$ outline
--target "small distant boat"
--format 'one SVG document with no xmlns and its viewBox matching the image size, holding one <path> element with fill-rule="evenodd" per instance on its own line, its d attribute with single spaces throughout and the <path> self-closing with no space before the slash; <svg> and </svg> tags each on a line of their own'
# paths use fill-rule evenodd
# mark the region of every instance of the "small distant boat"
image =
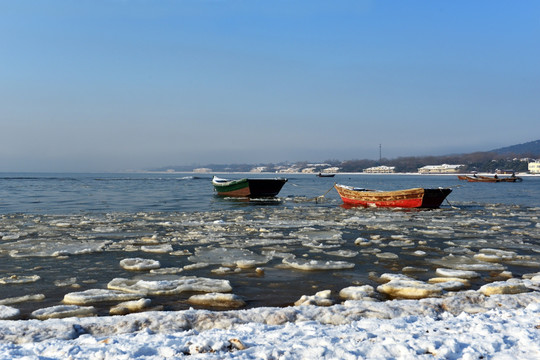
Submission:
<svg viewBox="0 0 540 360">
<path fill-rule="evenodd" d="M 451 193 L 452 189 L 448 188 L 416 188 L 393 191 L 381 191 L 371 190 L 336 184 L 334 186 L 345 205 L 371 207 L 388 207 L 411 208 L 438 208 L 447 196 Z"/>
<path fill-rule="evenodd" d="M 458 179 L 461 180 L 465 180 L 469 182 L 488 182 L 492 183 L 499 182 L 521 182 L 522 178 L 514 176 L 506 177 L 499 178 L 498 176 L 485 176 L 475 175 L 471 176 L 465 175 L 458 175 Z"/>
<path fill-rule="evenodd" d="M 214 176 L 212 180 L 212 183 L 217 194 L 221 196 L 242 197 L 260 198 L 275 197 L 280 191 L 283 186 L 288 180 L 284 178 L 245 178 L 234 180 L 225 179 Z"/>
<path fill-rule="evenodd" d="M 318 173 L 317 176 L 320 177 L 334 177 L 335 175 L 336 174 L 326 173 Z"/>
</svg>

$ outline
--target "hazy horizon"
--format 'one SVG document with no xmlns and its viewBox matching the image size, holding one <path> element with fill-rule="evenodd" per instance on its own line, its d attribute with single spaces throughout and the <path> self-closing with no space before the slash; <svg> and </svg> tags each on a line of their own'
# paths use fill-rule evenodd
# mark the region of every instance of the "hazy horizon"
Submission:
<svg viewBox="0 0 540 360">
<path fill-rule="evenodd" d="M 4 50 L 0 62 L 0 130 L 0 172 L 98 172 L 198 164 L 269 163 L 379 158 L 379 143 L 384 157 L 443 155 L 484 151 L 523 143 L 540 138 L 540 66 L 540 47 L 536 46 L 540 33 L 540 2 L 529 0 L 512 3 L 496 0 L 438 2 L 349 0 L 336 1 L 165 0 L 158 2 L 139 0 L 56 1 L 48 2 L 0 0 L 0 41 Z"/>
</svg>

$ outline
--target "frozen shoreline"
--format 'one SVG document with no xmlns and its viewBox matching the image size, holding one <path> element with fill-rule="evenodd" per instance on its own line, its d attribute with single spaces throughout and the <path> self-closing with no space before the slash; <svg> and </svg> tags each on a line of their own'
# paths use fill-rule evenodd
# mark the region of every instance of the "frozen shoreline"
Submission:
<svg viewBox="0 0 540 360">
<path fill-rule="evenodd" d="M 160 359 L 169 357 L 249 359 L 344 358 L 377 358 L 381 359 L 426 357 L 439 359 L 518 358 L 538 358 L 540 354 L 540 292 L 536 291 L 512 295 L 497 295 L 487 296 L 468 290 L 449 297 L 379 302 L 350 300 L 338 305 L 323 307 L 310 305 L 281 308 L 260 308 L 219 312 L 193 309 L 174 312 L 146 312 L 121 316 L 9 321 L 0 321 L 0 359 L 34 358 L 61 359 L 92 359 L 96 358 L 135 359 Z"/>
</svg>

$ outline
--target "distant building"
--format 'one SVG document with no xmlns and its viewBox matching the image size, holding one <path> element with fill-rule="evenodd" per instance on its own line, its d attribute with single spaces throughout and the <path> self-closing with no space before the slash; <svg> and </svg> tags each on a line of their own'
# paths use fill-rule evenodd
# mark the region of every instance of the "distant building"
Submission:
<svg viewBox="0 0 540 360">
<path fill-rule="evenodd" d="M 256 173 L 260 173 L 268 171 L 268 167 L 264 166 L 260 167 L 257 167 L 250 170 L 250 172 Z"/>
<path fill-rule="evenodd" d="M 339 172 L 340 168 L 338 167 L 329 167 L 324 169 L 323 168 L 322 173 L 335 173 Z"/>
<path fill-rule="evenodd" d="M 280 168 L 275 172 L 280 173 L 296 173 L 300 172 L 300 169 L 296 167 L 286 167 L 288 168 L 283 167 L 285 168 Z"/>
<path fill-rule="evenodd" d="M 383 166 L 379 166 L 367 168 L 362 171 L 365 173 L 394 173 L 395 171 L 395 167 L 391 166 L 387 166 L 381 165 Z"/>
<path fill-rule="evenodd" d="M 316 172 L 316 168 L 314 167 L 307 167 L 309 168 L 305 168 L 300 172 L 305 173 L 314 173 Z"/>
<path fill-rule="evenodd" d="M 208 168 L 197 168 L 192 170 L 194 171 L 192 172 L 197 173 L 208 173 L 212 172 L 212 169 Z"/>
<path fill-rule="evenodd" d="M 529 172 L 533 174 L 540 174 L 540 160 L 537 160 L 533 162 L 529 162 L 528 167 Z"/>
<path fill-rule="evenodd" d="M 422 174 L 441 174 L 454 173 L 458 173 L 460 168 L 464 166 L 465 165 L 455 165 L 444 164 L 440 165 L 428 165 L 418 169 L 418 172 Z"/>
</svg>

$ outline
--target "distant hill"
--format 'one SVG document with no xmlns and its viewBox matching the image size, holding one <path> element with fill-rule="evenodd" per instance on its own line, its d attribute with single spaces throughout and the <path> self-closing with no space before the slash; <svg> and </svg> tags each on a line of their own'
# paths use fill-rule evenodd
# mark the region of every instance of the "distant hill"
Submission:
<svg viewBox="0 0 540 360">
<path fill-rule="evenodd" d="M 489 151 L 499 154 L 504 155 L 514 154 L 515 155 L 521 155 L 531 157 L 540 157 L 540 140 L 535 140 L 537 141 L 533 141 L 525 143 L 501 148 Z"/>
</svg>

